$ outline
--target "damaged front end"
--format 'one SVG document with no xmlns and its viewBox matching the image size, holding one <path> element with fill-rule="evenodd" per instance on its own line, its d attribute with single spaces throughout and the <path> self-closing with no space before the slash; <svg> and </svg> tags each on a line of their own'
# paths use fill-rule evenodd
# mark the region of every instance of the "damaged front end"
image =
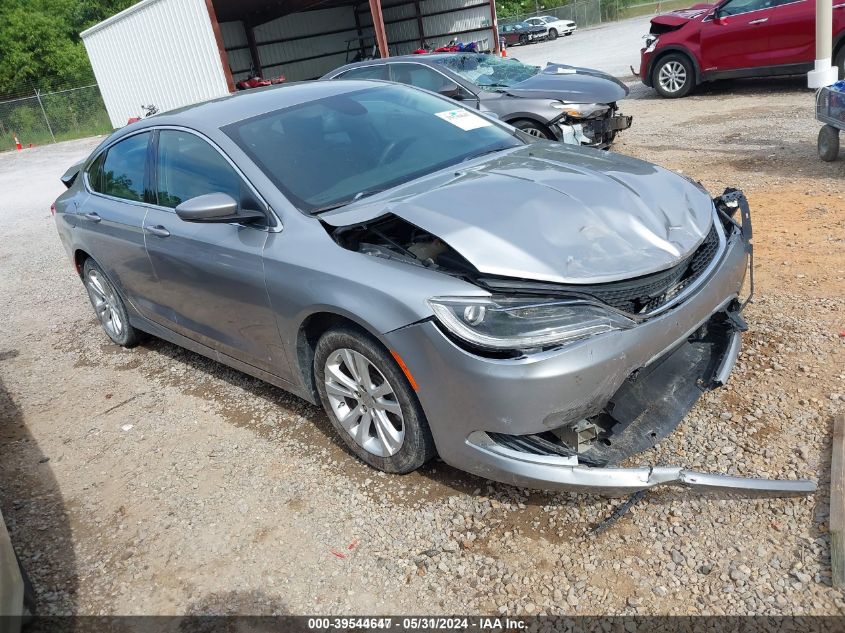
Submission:
<svg viewBox="0 0 845 633">
<path fill-rule="evenodd" d="M 488 478 L 522 486 L 621 495 L 665 484 L 755 496 L 786 496 L 811 494 L 817 485 L 809 480 L 771 480 L 698 473 L 679 467 L 622 468 L 615 466 L 652 447 L 674 430 L 703 393 L 725 384 L 739 355 L 741 333 L 747 329 L 741 313 L 751 295 L 741 302 L 738 292 L 749 269 L 753 294 L 753 271 L 751 221 L 747 201 L 741 191 L 729 190 L 713 200 L 714 221 L 711 230 L 695 250 L 670 268 L 625 281 L 593 284 L 563 284 L 485 275 L 442 239 L 391 213 L 360 224 L 329 230 L 343 248 L 436 270 L 465 280 L 489 292 L 492 297 L 510 297 L 499 304 L 533 298 L 540 311 L 550 296 L 618 316 L 621 325 L 600 330 L 625 343 L 587 342 L 588 333 L 571 352 L 555 344 L 507 350 L 464 335 L 449 324 L 447 311 L 439 312 L 424 328 L 434 339 L 410 341 L 410 330 L 424 329 L 422 325 L 389 334 L 389 340 L 403 358 L 439 362 L 426 373 L 422 363 L 409 362 L 420 384 L 443 382 L 459 385 L 459 395 L 419 393 L 442 458 L 449 464 Z M 461 307 L 459 315 L 472 321 L 473 313 Z M 453 421 L 444 428 L 436 423 L 442 418 Z M 453 348 L 464 350 L 459 356 L 448 357 Z M 465 393 L 472 393 L 476 401 L 466 404 Z"/>
<path fill-rule="evenodd" d="M 620 114 L 617 103 L 603 104 L 569 104 L 561 103 L 559 107 L 565 112 L 550 124 L 551 129 L 559 141 L 568 144 L 585 146 L 600 149 L 607 149 L 614 141 L 617 134 L 631 127 L 633 117 Z"/>
</svg>

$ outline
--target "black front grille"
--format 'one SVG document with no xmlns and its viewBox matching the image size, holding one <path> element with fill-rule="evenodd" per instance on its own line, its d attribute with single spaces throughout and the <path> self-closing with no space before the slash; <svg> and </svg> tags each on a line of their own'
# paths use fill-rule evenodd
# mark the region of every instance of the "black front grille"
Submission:
<svg viewBox="0 0 845 633">
<path fill-rule="evenodd" d="M 719 250 L 719 236 L 716 221 L 703 242 L 691 256 L 669 269 L 635 279 L 591 286 L 582 288 L 583 292 L 619 310 L 633 314 L 647 314 L 656 310 L 673 299 L 681 292 L 695 282 L 712 261 Z"/>
</svg>

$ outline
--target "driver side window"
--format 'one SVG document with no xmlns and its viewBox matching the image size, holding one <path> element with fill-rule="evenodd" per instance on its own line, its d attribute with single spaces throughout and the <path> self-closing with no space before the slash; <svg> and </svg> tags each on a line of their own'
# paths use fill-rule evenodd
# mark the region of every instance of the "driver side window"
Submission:
<svg viewBox="0 0 845 633">
<path fill-rule="evenodd" d="M 719 16 L 726 16 L 737 15 L 769 8 L 778 4 L 773 0 L 730 0 L 719 8 Z"/>
<path fill-rule="evenodd" d="M 178 130 L 160 130 L 158 143 L 157 182 L 156 192 L 158 204 L 165 207 L 174 208 L 183 202 L 200 195 L 218 192 L 226 193 L 239 203 L 241 199 L 241 178 L 234 169 L 215 148 L 193 134 Z"/>
</svg>

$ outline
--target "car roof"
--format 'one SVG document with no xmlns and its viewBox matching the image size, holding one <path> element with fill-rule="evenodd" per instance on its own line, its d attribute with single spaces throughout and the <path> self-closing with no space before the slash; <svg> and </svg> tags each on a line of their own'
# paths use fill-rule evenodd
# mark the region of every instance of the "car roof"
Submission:
<svg viewBox="0 0 845 633">
<path fill-rule="evenodd" d="M 305 81 L 247 90 L 212 100 L 184 107 L 147 118 L 129 126 L 134 130 L 165 125 L 185 125 L 201 131 L 214 129 L 277 110 L 336 95 L 348 93 L 378 85 L 385 86 L 393 85 L 386 82 L 363 80 L 350 80 L 341 82 Z"/>
<path fill-rule="evenodd" d="M 341 66 L 331 71 L 321 79 L 328 79 L 340 73 L 355 68 L 399 62 L 413 62 L 427 64 L 439 60 L 451 58 L 463 55 L 481 55 L 486 53 L 467 51 L 462 51 L 458 52 L 450 52 L 434 53 L 402 55 L 356 62 Z"/>
</svg>

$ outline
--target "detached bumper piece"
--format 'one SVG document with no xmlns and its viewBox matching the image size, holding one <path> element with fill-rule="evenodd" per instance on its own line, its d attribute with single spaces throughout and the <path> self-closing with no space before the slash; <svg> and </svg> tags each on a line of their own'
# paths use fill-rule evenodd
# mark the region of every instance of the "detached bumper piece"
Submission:
<svg viewBox="0 0 845 633">
<path fill-rule="evenodd" d="M 751 498 L 804 496 L 814 493 L 818 487 L 815 482 L 808 480 L 781 480 L 737 477 L 697 472 L 678 467 L 664 466 L 628 468 L 611 468 L 595 467 L 579 464 L 577 457 L 538 455 L 513 449 L 497 442 L 488 434 L 480 431 L 471 434 L 467 441 L 477 449 L 504 460 L 521 462 L 522 470 L 529 472 L 532 478 L 542 482 L 542 488 L 616 496 L 623 496 L 650 489 L 662 485 L 672 485 L 694 489 L 698 491 L 719 493 Z"/>
</svg>

